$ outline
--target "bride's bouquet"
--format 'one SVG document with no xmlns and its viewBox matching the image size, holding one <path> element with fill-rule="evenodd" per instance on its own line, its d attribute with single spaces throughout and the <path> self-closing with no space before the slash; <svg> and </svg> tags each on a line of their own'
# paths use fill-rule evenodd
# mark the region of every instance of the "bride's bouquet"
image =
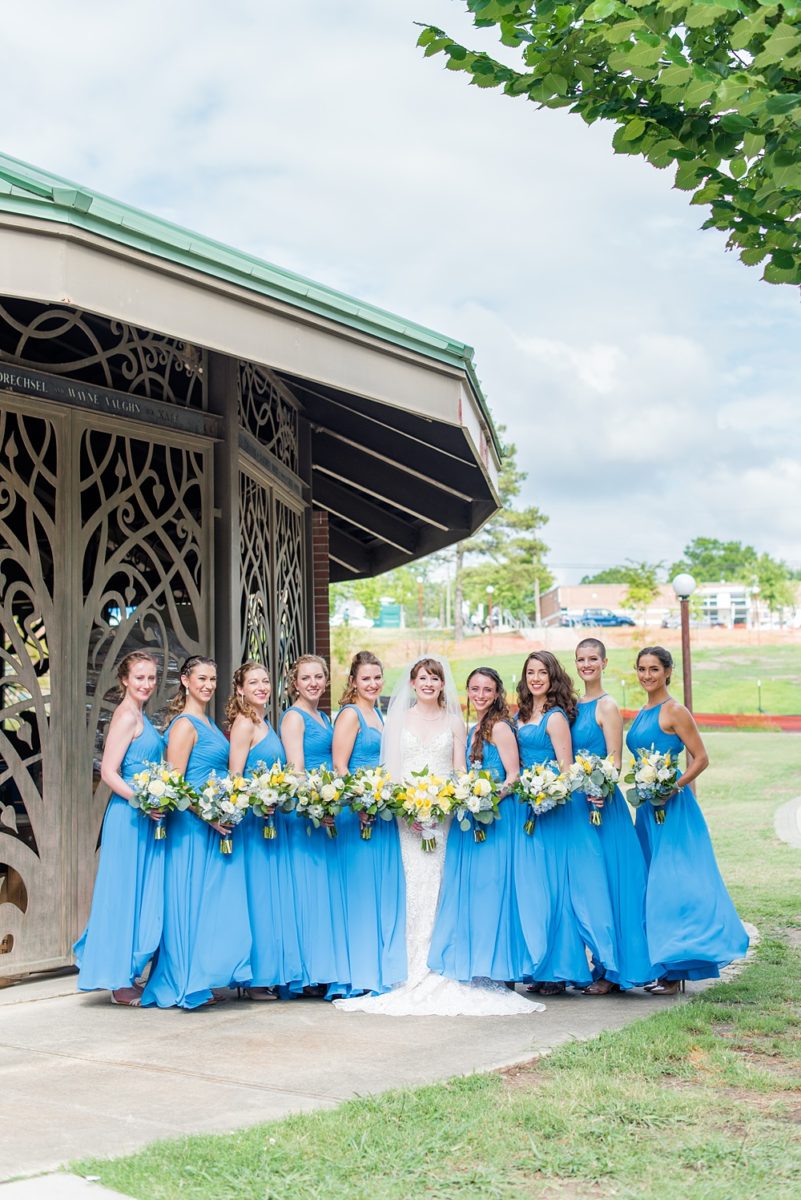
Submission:
<svg viewBox="0 0 801 1200">
<path fill-rule="evenodd" d="M 256 815 L 264 819 L 263 835 L 266 840 L 276 839 L 277 833 L 274 816 L 277 809 L 289 813 L 295 806 L 295 799 L 301 780 L 300 776 L 289 767 L 277 761 L 271 766 L 261 762 L 246 780 L 245 785 L 251 808 Z"/>
<path fill-rule="evenodd" d="M 231 773 L 221 777 L 212 772 L 204 787 L 196 795 L 195 803 L 198 814 L 203 820 L 211 824 L 218 824 L 226 828 L 229 832 L 221 835 L 219 846 L 220 852 L 227 855 L 232 853 L 233 843 L 231 832 L 244 818 L 250 806 L 250 796 L 247 790 L 247 781 L 243 776 Z"/>
<path fill-rule="evenodd" d="M 410 825 L 419 824 L 422 828 L 421 849 L 426 852 L 433 852 L 436 847 L 436 826 L 452 813 L 454 806 L 454 783 L 450 778 L 433 774 L 426 768 L 421 771 L 411 773 L 396 790 L 395 812 Z"/>
<path fill-rule="evenodd" d="M 639 748 L 631 770 L 625 777 L 625 781 L 634 785 L 627 793 L 626 797 L 629 803 L 635 808 L 649 801 L 654 808 L 654 816 L 657 823 L 662 824 L 665 819 L 665 805 L 675 790 L 680 771 L 678 757 L 667 752 L 657 752 L 652 744 L 651 749 Z"/>
<path fill-rule="evenodd" d="M 132 781 L 134 794 L 128 803 L 145 814 L 159 813 L 154 825 L 154 840 L 166 839 L 166 830 L 163 818 L 169 810 L 186 811 L 195 800 L 195 795 L 181 773 L 170 767 L 167 762 L 155 763 L 145 763 L 140 771 L 134 774 Z"/>
<path fill-rule="evenodd" d="M 329 768 L 321 766 L 301 776 L 295 798 L 295 813 L 307 820 L 306 834 L 311 837 L 312 828 L 317 829 L 323 824 L 328 838 L 335 838 L 338 832 L 334 821 L 342 809 L 344 786 L 344 779 Z"/>
<path fill-rule="evenodd" d="M 600 756 L 580 749 L 576 754 L 574 763 L 568 768 L 567 777 L 571 793 L 582 792 L 590 805 L 590 821 L 593 825 L 600 826 L 602 822 L 601 813 L 605 800 L 613 798 L 620 774 L 612 755 Z"/>
<path fill-rule="evenodd" d="M 566 775 L 560 771 L 559 763 L 552 760 L 524 769 L 514 789 L 518 795 L 520 801 L 529 806 L 529 815 L 524 824 L 524 829 L 527 834 L 533 834 L 537 818 L 558 807 L 565 804 L 570 797 L 570 787 Z"/>
<path fill-rule="evenodd" d="M 489 771 L 474 768 L 465 772 L 457 773 L 453 779 L 454 814 L 461 830 L 466 833 L 472 828 L 475 842 L 480 843 L 486 840 L 486 827 L 500 818 L 499 807 L 499 788 Z"/>
<path fill-rule="evenodd" d="M 362 815 L 360 836 L 362 840 L 370 840 L 372 836 L 372 827 L 377 817 L 388 822 L 394 818 L 394 800 L 396 789 L 387 771 L 380 766 L 375 768 L 360 767 L 345 777 L 343 798 L 349 805 L 353 812 Z"/>
</svg>

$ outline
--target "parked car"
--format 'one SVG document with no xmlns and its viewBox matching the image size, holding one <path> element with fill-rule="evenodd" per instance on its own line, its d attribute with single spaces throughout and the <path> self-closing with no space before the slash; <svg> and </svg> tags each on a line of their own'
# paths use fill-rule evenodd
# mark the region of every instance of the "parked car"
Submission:
<svg viewBox="0 0 801 1200">
<path fill-rule="evenodd" d="M 632 618 L 618 614 L 606 608 L 589 608 L 584 610 L 579 622 L 584 626 L 634 626 L 635 622 Z"/>
</svg>

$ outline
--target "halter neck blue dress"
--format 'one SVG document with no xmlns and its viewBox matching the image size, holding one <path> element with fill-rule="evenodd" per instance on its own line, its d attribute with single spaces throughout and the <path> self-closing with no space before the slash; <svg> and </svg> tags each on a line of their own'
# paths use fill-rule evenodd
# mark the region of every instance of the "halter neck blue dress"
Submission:
<svg viewBox="0 0 801 1200">
<path fill-rule="evenodd" d="M 520 806 L 515 796 L 508 796 L 499 803 L 500 819 L 485 828 L 486 842 L 476 844 L 472 829 L 464 833 L 453 819 L 448 835 L 440 899 L 428 961 L 431 970 L 465 983 L 481 977 L 499 981 L 520 979 L 527 975 L 531 966 L 521 923 L 513 880 L 515 831 Z M 479 769 L 487 770 L 499 782 L 505 780 L 506 772 L 498 748 L 492 743 L 484 743 Z M 469 731 L 466 757 L 468 767 L 475 730 L 475 725 Z"/>
<path fill-rule="evenodd" d="M 81 991 L 100 989 L 118 990 L 132 987 L 157 949 L 162 932 L 165 840 L 155 840 L 155 824 L 120 795 L 113 793 L 103 818 L 100 857 L 88 924 L 73 950 L 79 970 L 77 985 Z M 160 762 L 164 752 L 164 740 L 144 713 L 142 732 L 131 740 L 120 766 L 119 775 L 132 787 L 134 775 L 148 762 Z"/>
<path fill-rule="evenodd" d="M 243 841 L 240 828 L 233 832 L 233 853 L 224 856 L 219 850 L 220 834 L 190 811 L 170 814 L 165 859 L 165 902 L 163 934 L 157 958 L 141 1000 L 144 1006 L 195 1008 L 212 998 L 211 988 L 251 982 L 251 941 L 246 894 Z M 188 720 L 197 734 L 184 775 L 190 785 L 201 789 L 213 771 L 219 776 L 227 775 L 229 746 L 224 734 L 213 722 L 182 713 L 171 724 L 166 735 L 177 721 Z"/>
<path fill-rule="evenodd" d="M 240 827 L 244 850 L 247 900 L 252 940 L 251 962 L 252 968 L 252 987 L 271 987 L 294 984 L 301 979 L 302 970 L 295 909 L 295 893 L 289 845 L 288 822 L 297 821 L 294 816 L 277 811 L 273 819 L 277 836 L 269 841 L 263 837 L 264 820 L 249 811 Z M 275 730 L 267 724 L 264 736 L 249 751 L 243 774 L 250 774 L 262 763 L 269 767 L 277 761 L 283 764 L 287 761 L 283 746 Z"/>
<path fill-rule="evenodd" d="M 338 838 L 329 838 L 324 828 L 313 829 L 304 817 L 291 816 L 287 822 L 289 858 L 295 886 L 296 916 L 301 959 L 301 978 L 291 984 L 291 992 L 300 992 L 304 987 L 328 984 L 328 997 L 348 995 L 350 990 L 350 971 L 348 951 L 344 884 Z M 300 707 L 292 706 L 283 715 L 282 724 L 289 712 L 297 712 L 304 721 L 303 749 L 306 769 L 333 765 L 331 753 L 333 728 L 328 715 L 320 711 L 318 720 Z"/>
<path fill-rule="evenodd" d="M 654 977 L 649 955 L 645 927 L 645 902 L 647 869 L 628 806 L 620 791 L 616 789 L 615 795 L 606 801 L 601 811 L 601 826 L 590 825 L 590 806 L 581 792 L 574 794 L 572 803 L 600 848 L 605 869 L 614 925 L 614 954 L 616 965 L 611 967 L 602 963 L 595 963 L 600 973 L 624 990 L 643 984 Z M 607 755 L 606 741 L 597 719 L 598 699 L 580 702 L 572 731 L 575 754 L 583 750 L 601 756 Z"/>
<path fill-rule="evenodd" d="M 375 819 L 369 841 L 362 839 L 359 817 L 349 808 L 345 808 L 338 820 L 340 857 L 344 880 L 351 994 L 366 992 L 379 994 L 404 981 L 407 975 L 405 915 L 406 898 L 397 822 Z M 349 708 L 358 716 L 359 726 L 348 765 L 348 771 L 377 767 L 380 761 L 381 731 L 370 726 L 357 705 L 345 705 L 336 718 Z"/>
<path fill-rule="evenodd" d="M 649 952 L 655 976 L 669 980 L 717 978 L 722 967 L 744 955 L 750 942 L 720 875 L 705 819 L 690 788 L 684 787 L 666 803 L 663 824 L 657 822 L 652 804 L 640 805 L 635 819 L 648 862 L 648 878 L 646 896 L 646 924 Z M 629 750 L 636 755 L 641 748 L 677 755 L 686 748 L 678 736 L 664 731 L 658 721 L 663 704 L 642 708 L 635 718 L 626 739 Z"/>
<path fill-rule="evenodd" d="M 515 847 L 514 882 L 521 922 L 528 952 L 526 979 L 587 985 L 591 980 L 584 939 L 571 897 L 568 857 L 574 824 L 570 801 L 537 819 L 534 832 L 528 836 L 523 828 L 527 814 L 521 804 L 515 820 Z M 517 724 L 517 731 L 522 769 L 557 758 L 547 729 L 555 714 L 566 715 L 562 709 L 554 708 L 545 713 L 538 724 Z"/>
</svg>

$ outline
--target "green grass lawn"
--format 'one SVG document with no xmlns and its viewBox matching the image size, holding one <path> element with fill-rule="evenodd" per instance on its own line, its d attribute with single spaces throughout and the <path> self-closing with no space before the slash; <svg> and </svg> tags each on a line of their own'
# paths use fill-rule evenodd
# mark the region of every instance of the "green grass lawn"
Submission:
<svg viewBox="0 0 801 1200">
<path fill-rule="evenodd" d="M 790 734 L 717 733 L 708 737 L 713 766 L 701 781 L 700 799 L 709 819 L 722 868 L 743 917 L 759 926 L 762 938 L 754 960 L 732 983 L 720 984 L 686 1004 L 662 1005 L 659 1014 L 591 1041 L 566 1045 L 545 1058 L 506 1071 L 349 1102 L 335 1110 L 290 1118 L 227 1136 L 205 1136 L 158 1144 L 138 1154 L 113 1161 L 91 1160 L 72 1168 L 126 1194 L 149 1200 L 332 1200 L 404 1200 L 408 1197 L 591 1200 L 677 1195 L 683 1200 L 796 1199 L 801 1177 L 801 954 L 801 853 L 779 842 L 772 831 L 775 808 L 799 790 L 799 741 Z"/>
<path fill-rule="evenodd" d="M 700 649 L 693 652 L 694 707 L 698 712 L 721 713 L 755 713 L 759 710 L 757 682 L 761 681 L 761 698 L 763 711 L 775 714 L 796 714 L 801 712 L 801 645 L 768 645 L 747 647 Z M 607 689 L 622 707 L 640 708 L 643 695 L 638 685 L 634 665 L 636 649 L 612 648 L 609 652 L 609 666 L 605 680 Z M 526 655 L 504 653 L 483 658 L 450 659 L 457 685 L 462 689 L 469 671 L 481 665 L 492 665 L 501 675 L 508 690 L 514 690 Z M 573 654 L 567 651 L 556 651 L 558 658 L 575 679 Z M 397 666 L 386 669 L 386 691 L 390 693 L 402 669 Z M 681 661 L 677 660 L 675 695 L 681 699 Z M 651 631 L 654 640 L 658 642 L 658 631 Z M 592 631 L 577 631 L 577 642 L 582 634 Z M 342 682 L 336 672 L 335 685 Z M 640 639 L 637 646 L 647 644 Z"/>
</svg>

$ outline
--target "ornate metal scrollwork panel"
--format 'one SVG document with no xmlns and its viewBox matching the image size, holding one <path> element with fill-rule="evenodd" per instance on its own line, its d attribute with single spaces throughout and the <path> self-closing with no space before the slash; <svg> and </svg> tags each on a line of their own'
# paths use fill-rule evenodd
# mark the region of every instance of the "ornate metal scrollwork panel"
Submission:
<svg viewBox="0 0 801 1200">
<path fill-rule="evenodd" d="M 280 710 L 287 704 L 286 680 L 289 667 L 296 658 L 307 650 L 305 547 L 303 514 L 275 498 L 273 524 L 275 544 L 274 572 L 275 588 L 276 662 L 276 700 Z"/>
<path fill-rule="evenodd" d="M 271 548 L 273 541 L 270 491 L 244 472 L 239 472 L 240 573 L 240 631 L 241 635 L 240 652 L 241 662 L 250 659 L 263 663 L 273 673 L 274 668 L 273 637 L 273 579 L 271 571 Z"/>
<path fill-rule="evenodd" d="M 138 327 L 63 306 L 46 306 L 9 297 L 0 297 L 0 358 L 18 364 L 159 401 L 205 410 L 206 352 L 197 346 Z"/>
<path fill-rule="evenodd" d="M 249 362 L 239 362 L 238 389 L 239 421 L 273 456 L 295 473 L 299 474 L 299 427 L 297 410 L 286 398 L 284 391 L 268 371 Z"/>
<path fill-rule="evenodd" d="M 61 931 L 54 919 L 58 912 L 60 826 L 56 800 L 60 775 L 60 710 L 51 693 L 51 665 L 60 656 L 56 590 L 59 512 L 57 485 L 62 452 L 58 422 L 0 407 L 0 974 L 13 973 L 16 964 L 47 959 L 56 952 Z"/>
</svg>

